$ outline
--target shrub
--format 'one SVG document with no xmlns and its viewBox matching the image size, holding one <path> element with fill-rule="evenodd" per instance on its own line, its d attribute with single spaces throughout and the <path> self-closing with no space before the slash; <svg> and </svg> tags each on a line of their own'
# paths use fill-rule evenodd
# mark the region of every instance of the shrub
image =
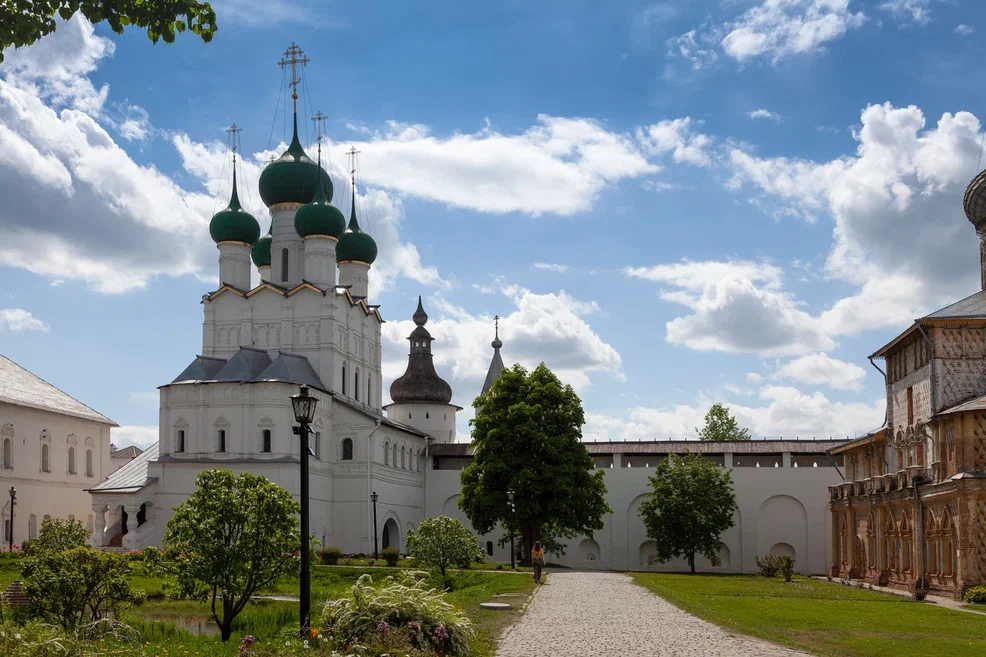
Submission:
<svg viewBox="0 0 986 657">
<path fill-rule="evenodd" d="M 340 549 L 335 547 L 329 547 L 317 553 L 322 564 L 331 565 L 337 565 L 342 553 Z"/>
<path fill-rule="evenodd" d="M 448 567 L 467 565 L 475 560 L 485 559 L 485 553 L 479 545 L 476 538 L 459 520 L 444 516 L 425 519 L 419 526 L 418 530 L 409 530 L 407 539 L 410 554 L 422 563 L 438 570 L 444 578 Z"/>
<path fill-rule="evenodd" d="M 965 602 L 975 604 L 986 604 L 986 586 L 976 586 L 970 588 L 965 592 L 964 599 Z"/>
<path fill-rule="evenodd" d="M 324 630 L 344 647 L 356 642 L 365 643 L 377 640 L 385 623 L 388 630 L 400 630 L 406 634 L 412 646 L 420 650 L 431 648 L 443 655 L 466 655 L 469 651 L 469 643 L 474 631 L 468 618 L 445 599 L 442 592 L 426 587 L 427 574 L 419 571 L 402 571 L 400 575 L 387 577 L 380 586 L 374 587 L 370 574 L 363 574 L 352 587 L 352 596 L 327 602 L 323 608 L 325 623 Z"/>
<path fill-rule="evenodd" d="M 779 565 L 775 557 L 769 554 L 763 557 L 755 557 L 756 564 L 760 572 L 759 573 L 762 577 L 772 578 L 776 576 L 779 570 Z"/>
<path fill-rule="evenodd" d="M 46 550 L 62 551 L 85 546 L 90 533 L 79 520 L 49 519 L 43 521 L 36 539 L 30 543 L 31 554 Z"/>
<path fill-rule="evenodd" d="M 395 567 L 400 557 L 400 554 L 398 549 L 391 547 L 382 549 L 381 554 L 382 558 L 386 561 L 387 566 L 391 567 Z"/>
<path fill-rule="evenodd" d="M 504 569 L 504 568 L 503 564 L 497 564 L 496 569 L 498 571 L 503 571 Z"/>
<path fill-rule="evenodd" d="M 795 558 L 789 555 L 781 555 L 776 558 L 781 575 L 784 577 L 785 582 L 791 582 L 793 577 L 795 566 Z"/>
</svg>

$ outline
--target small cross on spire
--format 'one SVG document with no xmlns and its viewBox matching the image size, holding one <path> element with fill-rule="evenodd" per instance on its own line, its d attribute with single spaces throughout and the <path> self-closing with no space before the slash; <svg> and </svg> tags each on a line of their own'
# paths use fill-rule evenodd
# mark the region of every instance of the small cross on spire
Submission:
<svg viewBox="0 0 986 657">
<path fill-rule="evenodd" d="M 353 188 L 355 191 L 356 156 L 362 152 L 357 150 L 354 145 L 347 153 L 351 159 L 351 179 Z"/>
<path fill-rule="evenodd" d="M 237 144 L 238 138 L 237 134 L 243 130 L 234 123 L 225 132 L 231 135 L 231 140 L 232 144 L 231 148 L 233 155 L 233 160 L 235 165 L 236 158 Z"/>
<path fill-rule="evenodd" d="M 282 58 L 277 64 L 284 70 L 289 66 L 291 67 L 291 78 L 288 85 L 292 87 L 292 96 L 296 110 L 297 99 L 298 99 L 297 87 L 301 80 L 298 71 L 298 66 L 304 67 L 311 61 L 305 54 L 303 50 L 293 42 L 291 46 L 285 51 Z"/>
<path fill-rule="evenodd" d="M 317 139 L 319 154 L 321 150 L 321 144 L 323 136 L 323 124 L 328 118 L 319 111 L 310 119 L 314 122 Z"/>
</svg>

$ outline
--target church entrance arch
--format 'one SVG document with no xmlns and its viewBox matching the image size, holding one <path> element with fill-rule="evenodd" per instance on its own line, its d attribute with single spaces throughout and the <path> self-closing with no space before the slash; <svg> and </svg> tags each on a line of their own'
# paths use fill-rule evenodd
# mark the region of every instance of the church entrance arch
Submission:
<svg viewBox="0 0 986 657">
<path fill-rule="evenodd" d="M 391 547 L 400 549 L 400 537 L 399 528 L 396 522 L 393 518 L 389 518 L 385 523 L 382 533 L 382 548 L 385 549 Z"/>
</svg>

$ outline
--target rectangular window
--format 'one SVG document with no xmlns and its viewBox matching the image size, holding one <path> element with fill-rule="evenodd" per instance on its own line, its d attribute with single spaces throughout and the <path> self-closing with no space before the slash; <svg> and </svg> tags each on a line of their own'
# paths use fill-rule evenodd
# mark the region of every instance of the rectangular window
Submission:
<svg viewBox="0 0 986 657">
<path fill-rule="evenodd" d="M 262 436 L 262 451 L 265 453 L 270 453 L 272 448 L 271 441 L 271 430 L 264 430 Z"/>
<path fill-rule="evenodd" d="M 226 434 L 225 430 L 218 430 L 218 452 L 226 452 Z"/>
<path fill-rule="evenodd" d="M 282 282 L 287 282 L 288 280 L 289 252 L 287 248 L 283 248 L 281 252 L 282 260 L 281 264 L 282 272 Z"/>
<path fill-rule="evenodd" d="M 912 425 L 914 422 L 914 414 L 913 391 L 913 387 L 909 386 L 906 391 L 907 401 L 907 417 L 908 425 Z"/>
</svg>

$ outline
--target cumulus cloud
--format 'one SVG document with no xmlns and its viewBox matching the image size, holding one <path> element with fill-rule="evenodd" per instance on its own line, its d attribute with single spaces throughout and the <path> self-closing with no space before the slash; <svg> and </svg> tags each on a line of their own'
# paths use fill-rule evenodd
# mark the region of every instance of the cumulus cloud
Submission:
<svg viewBox="0 0 986 657">
<path fill-rule="evenodd" d="M 485 301 L 500 317 L 500 336 L 504 344 L 501 355 L 507 365 L 517 362 L 530 369 L 543 361 L 564 381 L 582 390 L 591 383 L 590 375 L 601 372 L 622 378 L 620 354 L 591 328 L 586 318 L 600 311 L 596 302 L 579 300 L 564 292 L 539 294 L 515 285 L 502 285 L 498 290 L 500 297 Z M 490 343 L 494 336 L 493 313 L 475 314 L 438 296 L 424 302 L 429 316 L 427 327 L 435 339 L 433 349 L 436 366 L 444 375 L 451 377 L 455 403 L 468 408 L 481 388 L 493 353 Z M 407 362 L 407 337 L 415 326 L 410 319 L 395 321 L 393 317 L 383 327 L 383 369 L 385 385 L 404 372 Z M 404 316 L 409 317 L 414 308 L 408 307 Z"/>
<path fill-rule="evenodd" d="M 143 450 L 159 441 L 159 428 L 155 426 L 123 425 L 125 426 L 115 427 L 111 429 L 111 441 L 119 448 L 135 445 Z"/>
<path fill-rule="evenodd" d="M 931 0 L 888 0 L 879 4 L 879 9 L 890 13 L 895 19 L 919 25 L 924 25 L 931 21 L 931 12 L 930 8 Z"/>
<path fill-rule="evenodd" d="M 954 29 L 955 33 L 961 36 L 969 36 L 975 33 L 975 28 L 971 26 L 964 24 L 960 24 Z"/>
<path fill-rule="evenodd" d="M 30 331 L 48 332 L 51 328 L 47 323 L 37 318 L 30 312 L 26 310 L 18 308 L 7 308 L 5 309 L 0 309 L 0 331 L 9 331 L 13 332 Z"/>
<path fill-rule="evenodd" d="M 533 265 L 536 269 L 545 270 L 560 273 L 565 273 L 571 270 L 571 266 L 567 265 L 554 263 L 548 263 L 538 262 Z"/>
<path fill-rule="evenodd" d="M 834 402 L 821 393 L 805 393 L 793 387 L 781 386 L 766 386 L 757 393 L 760 403 L 756 405 L 727 403 L 730 411 L 741 425 L 751 430 L 752 435 L 758 438 L 851 438 L 879 426 L 883 419 L 885 403 L 882 398 L 870 402 Z M 702 425 L 704 417 L 714 400 L 701 399 L 694 404 L 684 404 L 666 407 L 635 407 L 623 413 L 587 413 L 583 434 L 585 440 L 629 440 L 697 439 L 695 428 Z"/>
<path fill-rule="evenodd" d="M 667 40 L 668 53 L 669 57 L 677 57 L 690 62 L 692 70 L 698 70 L 716 62 L 718 58 L 718 54 L 714 48 L 713 41 L 707 34 L 700 35 L 697 29 L 693 29 Z"/>
<path fill-rule="evenodd" d="M 834 220 L 834 242 L 826 261 L 826 274 L 856 286 L 855 294 L 839 300 L 819 316 L 827 334 L 851 333 L 867 328 L 901 324 L 978 290 L 978 260 L 973 245 L 974 233 L 964 216 L 961 203 L 963 191 L 976 167 L 982 134 L 979 120 L 969 112 L 944 113 L 934 125 L 928 126 L 923 112 L 915 106 L 899 108 L 887 103 L 866 107 L 861 114 L 861 127 L 852 134 L 858 143 L 856 153 L 821 162 L 786 157 L 760 158 L 738 147 L 729 147 L 726 159 L 734 172 L 733 187 L 755 189 L 762 204 L 775 204 L 812 220 L 824 214 Z"/>
<path fill-rule="evenodd" d="M 748 117 L 754 120 L 761 119 L 769 119 L 779 123 L 782 118 L 780 114 L 762 108 L 747 113 Z"/>
<path fill-rule="evenodd" d="M 711 165 L 710 150 L 714 141 L 707 135 L 693 129 L 701 123 L 687 117 L 670 120 L 666 120 L 638 130 L 638 137 L 651 154 L 662 156 L 670 154 L 675 162 L 703 166 Z"/>
<path fill-rule="evenodd" d="M 823 353 L 813 353 L 788 361 L 779 367 L 773 374 L 773 378 L 794 380 L 799 382 L 817 385 L 825 385 L 833 389 L 861 391 L 866 374 L 864 369 L 854 364 L 839 360 Z"/>
</svg>

